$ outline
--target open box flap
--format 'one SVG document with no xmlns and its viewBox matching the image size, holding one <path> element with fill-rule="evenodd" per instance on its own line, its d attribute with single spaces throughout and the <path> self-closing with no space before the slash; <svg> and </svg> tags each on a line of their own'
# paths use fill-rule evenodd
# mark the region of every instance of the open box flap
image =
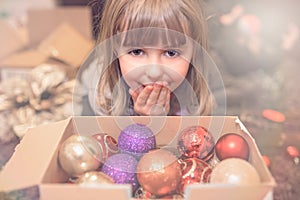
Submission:
<svg viewBox="0 0 300 200">
<path fill-rule="evenodd" d="M 57 184 L 44 184 L 40 186 L 40 200 L 55 200 L 59 199 L 70 200 L 93 200 L 97 199 L 110 200 L 127 200 L 131 199 L 131 192 L 130 185 L 121 184 L 109 185 L 104 185 L 96 187 L 79 187 L 73 184 L 63 184 L 65 185 Z"/>
<path fill-rule="evenodd" d="M 271 199 L 268 194 L 272 190 L 273 186 L 271 184 L 267 183 L 264 184 L 256 185 L 239 186 L 224 184 L 196 184 L 188 185 L 185 192 L 185 200 L 195 200 L 202 196 L 205 196 L 205 199 L 214 200 L 219 200 L 221 195 L 223 197 L 220 199 L 241 200 L 269 200 Z"/>
<path fill-rule="evenodd" d="M 64 135 L 64 130 L 69 123 L 70 119 L 69 119 L 58 122 L 39 126 L 28 130 L 25 136 L 20 143 L 16 148 L 14 154 L 4 167 L 0 174 L 0 190 L 7 191 L 25 188 L 31 185 L 38 185 L 41 181 L 48 167 L 53 156 L 52 156 L 55 152 L 60 139 Z"/>
</svg>

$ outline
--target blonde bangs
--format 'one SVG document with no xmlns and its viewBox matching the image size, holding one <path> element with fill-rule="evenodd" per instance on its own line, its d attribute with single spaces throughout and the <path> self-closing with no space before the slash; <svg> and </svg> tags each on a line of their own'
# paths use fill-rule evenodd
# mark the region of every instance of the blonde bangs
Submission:
<svg viewBox="0 0 300 200">
<path fill-rule="evenodd" d="M 153 27 L 160 28 L 164 28 L 180 32 L 184 34 L 189 34 L 185 31 L 189 30 L 187 26 L 189 20 L 182 14 L 182 7 L 177 4 L 173 4 L 174 0 L 141 0 L 139 1 L 133 1 L 128 4 L 124 11 L 123 15 L 123 19 L 121 24 L 119 24 L 119 32 L 140 28 Z M 176 14 L 177 16 L 173 15 Z"/>
<path fill-rule="evenodd" d="M 184 7 L 173 3 L 171 3 L 175 0 L 150 0 L 141 0 L 139 1 L 133 1 L 129 3 L 124 7 L 122 19 L 118 25 L 117 25 L 119 33 L 124 33 L 122 44 L 124 46 L 146 46 L 153 45 L 162 44 L 166 46 L 183 46 L 186 42 L 186 35 L 190 35 L 192 33 L 188 32 L 190 29 L 189 21 L 184 13 Z"/>
</svg>

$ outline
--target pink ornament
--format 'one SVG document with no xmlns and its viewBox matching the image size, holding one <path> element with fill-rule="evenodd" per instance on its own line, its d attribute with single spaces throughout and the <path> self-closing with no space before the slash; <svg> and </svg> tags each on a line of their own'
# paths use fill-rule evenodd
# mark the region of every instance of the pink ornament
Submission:
<svg viewBox="0 0 300 200">
<path fill-rule="evenodd" d="M 240 158 L 246 160 L 248 160 L 249 154 L 249 148 L 248 144 L 245 139 L 241 136 L 237 134 L 233 133 L 229 133 L 220 137 L 217 142 L 215 146 L 215 149 L 216 155 L 219 160 L 223 160 L 229 158 Z"/>
<path fill-rule="evenodd" d="M 215 168 L 213 170 L 210 177 L 210 183 L 234 184 L 237 185 L 252 185 L 259 184 L 260 182 L 260 178 L 258 173 L 256 169 L 248 162 L 242 159 L 236 158 L 229 158 L 224 160 L 217 164 Z"/>
<path fill-rule="evenodd" d="M 179 152 L 183 155 L 183 157 L 191 158 L 193 157 L 201 159 L 205 161 L 206 161 L 210 160 L 213 156 L 214 142 L 214 140 L 212 136 L 208 131 L 206 128 L 199 126 L 191 126 L 186 128 L 180 133 L 178 143 L 178 148 Z"/>
</svg>

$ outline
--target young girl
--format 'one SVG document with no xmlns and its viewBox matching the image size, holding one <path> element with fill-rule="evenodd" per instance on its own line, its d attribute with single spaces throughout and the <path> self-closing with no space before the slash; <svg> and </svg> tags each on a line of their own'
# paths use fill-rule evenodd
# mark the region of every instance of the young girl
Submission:
<svg viewBox="0 0 300 200">
<path fill-rule="evenodd" d="M 205 62 L 206 36 L 205 25 L 206 19 L 203 12 L 200 0 L 106 0 L 101 21 L 98 41 L 99 45 L 92 55 L 99 58 L 96 64 L 99 75 L 96 88 L 89 92 L 89 103 L 96 115 L 211 115 L 214 100 L 208 86 Z M 96 71 L 89 70 L 90 74 L 85 73 L 86 79 L 91 80 Z"/>
</svg>

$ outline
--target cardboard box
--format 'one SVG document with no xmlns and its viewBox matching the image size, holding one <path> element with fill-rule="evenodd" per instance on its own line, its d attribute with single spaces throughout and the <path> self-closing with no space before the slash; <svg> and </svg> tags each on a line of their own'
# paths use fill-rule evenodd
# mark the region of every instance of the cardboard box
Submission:
<svg viewBox="0 0 300 200">
<path fill-rule="evenodd" d="M 39 51 L 34 49 L 28 49 L 30 50 L 26 50 L 15 53 L 14 54 L 9 56 L 2 60 L 0 60 L 0 81 L 3 81 L 12 78 L 16 78 L 16 77 L 24 79 L 28 79 L 30 75 L 30 73 L 32 69 L 41 65 L 49 65 L 60 66 L 66 71 L 67 75 L 68 78 L 72 78 L 76 77 L 77 69 L 77 68 L 66 64 L 60 61 L 47 57 L 46 55 Z"/>
<path fill-rule="evenodd" d="M 5 39 L 4 48 L 0 48 L 0 80 L 4 80 L 13 77 L 27 78 L 30 70 L 38 65 L 55 63 L 65 67 L 69 78 L 74 78 L 78 69 L 92 49 L 94 45 L 92 34 L 92 15 L 89 7 L 81 6 L 67 6 L 50 9 L 30 9 L 28 12 L 28 23 L 26 29 L 26 34 L 20 34 L 15 30 L 6 22 L 0 20 L 0 36 Z"/>
<path fill-rule="evenodd" d="M 0 80 L 5 80 L 13 77 L 28 78 L 29 73 L 31 70 L 33 68 L 43 64 L 51 64 L 56 65 L 63 66 L 67 73 L 69 78 L 74 78 L 76 75 L 78 69 L 84 61 L 87 56 L 91 51 L 94 45 L 93 41 L 86 38 L 82 35 L 73 27 L 66 23 L 64 23 L 59 26 L 43 41 L 41 43 L 37 48 L 28 49 L 21 51 L 15 52 L 15 53 L 0 60 L 0 69 L 1 75 Z"/>
<path fill-rule="evenodd" d="M 45 38 L 49 36 L 50 33 L 63 23 L 67 23 L 74 27 L 77 31 L 85 37 L 89 39 L 93 39 L 92 32 L 92 15 L 90 7 L 86 6 L 66 6 L 62 7 L 59 7 L 51 9 L 29 9 L 27 15 L 28 13 L 28 24 L 29 46 L 35 46 L 42 42 Z"/>
<path fill-rule="evenodd" d="M 13 27 L 9 22 L 8 20 L 0 20 L 0 36 L 1 40 L 0 55 L 0 59 L 4 58 L 9 55 L 23 48 L 26 44 L 23 37 L 22 36 L 18 31 L 17 29 L 13 28 Z"/>
<path fill-rule="evenodd" d="M 61 61 L 67 64 L 76 68 L 80 67 L 84 60 L 92 50 L 94 46 L 94 42 L 81 34 L 71 25 L 67 23 L 63 23 L 57 27 L 51 34 L 40 43 L 37 49 L 41 52 L 48 56 L 49 58 L 53 58 Z"/>
<path fill-rule="evenodd" d="M 239 200 L 272 199 L 271 193 L 275 183 L 263 160 L 254 140 L 237 117 L 181 117 L 177 116 L 163 117 L 113 117 L 109 116 L 105 117 L 79 117 L 72 117 L 66 120 L 51 124 L 49 124 L 30 129 L 17 147 L 15 152 L 0 174 L 0 191 L 9 192 L 20 189 L 35 187 L 40 200 L 63 200 L 70 199 L 75 200 L 109 199 L 118 200 L 132 199 L 129 185 L 120 185 L 104 186 L 96 188 L 81 187 L 77 185 L 64 183 L 69 179 L 58 164 L 58 150 L 63 141 L 73 134 L 93 135 L 94 133 L 104 132 L 109 134 L 117 139 L 120 131 L 128 125 L 134 123 L 142 123 L 147 125 L 155 132 L 158 145 L 177 145 L 176 135 L 188 126 L 199 125 L 206 127 L 213 135 L 216 141 L 222 134 L 233 132 L 242 135 L 247 141 L 251 151 L 249 160 L 257 170 L 261 179 L 261 183 L 257 185 L 245 186 L 233 186 L 221 184 L 200 184 L 188 186 L 185 192 L 185 200 L 191 200 L 202 199 L 217 200 L 222 199 Z"/>
</svg>

